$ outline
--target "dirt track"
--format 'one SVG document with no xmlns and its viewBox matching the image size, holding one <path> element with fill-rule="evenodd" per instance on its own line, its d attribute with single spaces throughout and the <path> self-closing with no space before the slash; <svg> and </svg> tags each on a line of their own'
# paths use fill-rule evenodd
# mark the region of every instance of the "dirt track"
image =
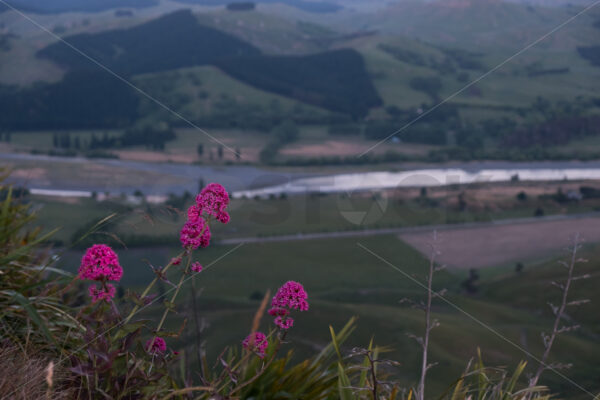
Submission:
<svg viewBox="0 0 600 400">
<path fill-rule="evenodd" d="M 587 243 L 600 242 L 600 217 L 583 218 L 533 222 L 504 225 L 448 229 L 438 232 L 438 243 L 437 247 L 440 252 L 439 261 L 455 268 L 478 268 L 534 259 L 546 256 L 559 255 L 568 245 L 574 234 L 578 232 Z M 400 238 L 424 253 L 428 253 L 432 236 L 430 232 L 411 232 L 399 234 Z"/>
</svg>

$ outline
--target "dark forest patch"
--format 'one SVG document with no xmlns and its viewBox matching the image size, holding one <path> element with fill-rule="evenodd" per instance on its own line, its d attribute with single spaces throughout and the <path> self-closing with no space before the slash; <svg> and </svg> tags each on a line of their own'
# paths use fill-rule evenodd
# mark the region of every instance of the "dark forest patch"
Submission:
<svg viewBox="0 0 600 400">
<path fill-rule="evenodd" d="M 19 90 L 14 87 L 0 86 L 0 119 L 3 127 L 18 130 L 41 129 L 61 129 L 111 127 L 120 127 L 129 125 L 137 116 L 139 98 L 135 92 L 111 75 L 104 71 L 75 71 L 67 74 L 61 82 L 50 84 L 41 84 L 29 89 Z"/>
<path fill-rule="evenodd" d="M 305 56 L 252 56 L 221 60 L 217 65 L 224 71 L 235 78 L 261 89 L 276 93 L 297 99 L 301 101 L 335 111 L 349 114 L 356 117 L 361 117 L 367 114 L 369 108 L 381 105 L 381 100 L 367 73 L 363 58 L 358 52 L 348 49 L 344 49 Z"/>
</svg>

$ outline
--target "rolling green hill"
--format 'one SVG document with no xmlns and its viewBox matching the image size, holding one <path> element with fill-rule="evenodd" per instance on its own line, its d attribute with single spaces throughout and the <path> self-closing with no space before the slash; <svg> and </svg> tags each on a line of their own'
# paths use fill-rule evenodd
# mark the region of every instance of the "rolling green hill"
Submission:
<svg viewBox="0 0 600 400">
<path fill-rule="evenodd" d="M 464 48 L 474 51 L 486 52 L 502 50 L 511 51 L 519 49 L 548 33 L 574 15 L 577 9 L 539 7 L 496 0 L 471 0 L 429 1 L 407 0 L 390 4 L 388 8 L 372 13 L 365 13 L 348 16 L 346 20 L 339 20 L 342 26 L 364 29 L 377 29 L 384 33 L 418 38 L 429 42 Z M 589 43 L 595 40 L 592 24 L 595 14 L 591 12 L 580 16 L 577 21 L 564 27 L 538 46 L 544 49 L 574 49 L 578 43 Z"/>
<path fill-rule="evenodd" d="M 584 126 L 584 115 L 598 111 L 597 93 L 600 89 L 600 69 L 594 63 L 596 59 L 598 13 L 594 9 L 499 68 L 493 69 L 528 43 L 568 19 L 581 8 L 573 7 L 547 7 L 498 0 L 406 1 L 369 8 L 359 1 L 339 12 L 328 14 L 305 13 L 280 4 L 261 5 L 254 11 L 231 11 L 211 8 L 200 12 L 180 11 L 152 20 L 137 14 L 119 29 L 100 31 L 79 24 L 75 35 L 66 39 L 112 69 L 130 79 L 154 97 L 201 126 L 269 131 L 285 119 L 301 125 L 319 125 L 328 132 L 354 132 L 355 139 L 381 140 L 450 96 L 448 103 L 403 131 L 400 141 L 444 147 L 440 153 L 423 155 L 427 160 L 532 157 L 555 157 L 546 152 L 519 156 L 512 153 L 516 148 L 514 137 L 529 131 L 526 149 L 534 151 L 535 136 L 559 120 L 576 122 L 560 126 Z M 31 68 L 51 67 L 57 80 L 62 72 L 60 66 L 71 72 L 58 84 L 38 84 L 26 90 L 6 87 L 2 92 L 9 129 L 56 129 L 65 121 L 64 129 L 126 126 L 142 119 L 181 125 L 181 121 L 141 96 L 116 112 L 99 97 L 94 100 L 102 112 L 93 114 L 95 105 L 86 97 L 54 108 L 43 104 L 46 99 L 77 95 L 71 86 L 78 79 L 72 72 L 97 67 L 63 44 L 55 43 L 39 50 L 39 63 L 22 61 L 29 75 Z M 11 56 L 32 39 L 16 35 L 8 41 Z M 547 141 L 552 149 L 575 135 L 561 135 L 554 129 Z M 77 103 L 76 114 L 69 109 L 71 103 Z M 77 115 L 91 116 L 83 122 Z M 285 17 L 276 10 L 287 9 Z M 567 157 L 562 148 L 558 157 Z"/>
<path fill-rule="evenodd" d="M 161 99 L 173 109 L 187 118 L 207 127 L 237 127 L 248 129 L 268 130 L 273 125 L 287 119 L 293 120 L 300 124 L 327 120 L 330 113 L 323 109 L 309 105 L 293 99 L 258 89 L 233 78 L 214 66 L 200 66 L 169 71 L 134 76 L 134 83 L 152 96 Z M 182 123 L 171 114 L 148 99 L 141 97 L 139 113 L 149 119 L 159 121 L 170 121 L 173 125 Z"/>
<path fill-rule="evenodd" d="M 235 12 L 217 10 L 195 14 L 201 24 L 226 32 L 252 44 L 267 54 L 308 54 L 328 50 L 332 40 L 339 36 L 336 32 L 324 26 L 302 21 L 270 14 L 259 11 Z"/>
<path fill-rule="evenodd" d="M 71 44 L 113 71 L 126 77 L 204 65 L 215 65 L 234 77 L 248 85 L 318 107 L 355 116 L 365 115 L 370 107 L 378 105 L 380 100 L 366 73 L 362 57 L 353 50 L 340 50 L 302 56 L 263 56 L 257 48 L 217 29 L 201 25 L 189 11 L 180 11 L 131 28 L 101 32 L 96 34 L 81 34 L 65 39 Z M 114 78 L 109 87 L 119 86 L 114 93 L 129 105 L 115 109 L 113 96 L 103 96 L 104 90 L 97 90 L 94 95 L 88 95 L 89 83 L 83 82 L 78 90 L 76 83 L 84 74 L 103 82 L 109 74 L 65 44 L 58 42 L 39 51 L 38 56 L 52 61 L 70 70 L 62 81 L 52 84 L 41 84 L 28 89 L 6 88 L 0 95 L 0 101 L 7 104 L 0 113 L 6 113 L 6 127 L 13 129 L 40 129 L 104 127 L 119 127 L 132 122 L 140 116 L 149 115 L 156 107 L 137 109 L 139 94 Z M 267 115 L 266 108 L 238 104 L 241 93 L 235 93 L 236 85 L 226 84 L 212 101 L 217 107 L 208 107 L 215 112 L 210 115 L 200 112 L 202 122 L 211 126 L 234 115 L 245 126 L 265 126 L 265 120 L 281 121 L 286 115 Z M 175 95 L 177 89 L 173 86 L 169 96 L 160 98 L 169 101 L 170 108 L 180 110 L 194 107 L 195 99 L 205 100 L 209 95 L 204 89 L 189 96 L 185 94 Z M 312 107 L 295 109 L 294 120 L 307 122 L 318 120 L 324 113 Z M 203 76 L 194 76 L 192 81 L 181 81 L 187 88 L 196 86 Z M 271 96 L 270 101 L 276 101 L 281 96 Z M 272 113 L 278 113 L 282 109 L 275 107 Z M 267 122 L 266 129 L 274 123 Z M 156 95 L 156 90 L 150 90 L 151 94 Z"/>
</svg>

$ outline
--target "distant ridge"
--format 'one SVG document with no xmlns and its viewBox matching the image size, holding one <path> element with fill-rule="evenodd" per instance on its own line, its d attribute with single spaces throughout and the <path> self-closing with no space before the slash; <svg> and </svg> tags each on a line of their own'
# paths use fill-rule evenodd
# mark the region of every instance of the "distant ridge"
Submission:
<svg viewBox="0 0 600 400">
<path fill-rule="evenodd" d="M 4 0 L 9 4 L 19 10 L 24 11 L 42 14 L 51 14 L 76 11 L 85 12 L 97 12 L 117 8 L 127 7 L 140 8 L 149 7 L 158 4 L 158 0 Z M 0 6 L 0 13 L 10 8 L 2 4 Z"/>
<path fill-rule="evenodd" d="M 301 10 L 306 12 L 317 13 L 334 13 L 344 8 L 341 5 L 324 1 L 289 0 L 257 0 L 253 3 L 264 3 L 262 4 L 279 3 L 284 4 Z M 217 6 L 226 5 L 235 1 L 236 0 L 174 0 L 181 3 L 211 6 Z"/>
<path fill-rule="evenodd" d="M 250 44 L 216 29 L 200 25 L 189 10 L 182 10 L 128 29 L 114 30 L 93 34 L 83 34 L 67 37 L 66 41 L 114 71 L 121 74 L 130 75 L 161 71 L 192 66 L 214 64 L 218 59 L 248 55 L 258 55 L 260 51 Z M 63 43 L 58 42 L 39 51 L 37 56 L 49 59 L 71 70 L 90 69 L 97 69 L 97 66 Z"/>
</svg>

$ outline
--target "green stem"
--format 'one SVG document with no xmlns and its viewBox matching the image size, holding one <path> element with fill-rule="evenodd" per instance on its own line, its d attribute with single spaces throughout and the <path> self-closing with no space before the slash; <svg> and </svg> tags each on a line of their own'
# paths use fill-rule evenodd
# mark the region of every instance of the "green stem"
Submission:
<svg viewBox="0 0 600 400">
<path fill-rule="evenodd" d="M 258 379 L 269 367 L 275 359 L 280 348 L 287 334 L 287 331 L 283 331 L 281 338 L 279 338 L 275 349 L 273 355 L 265 365 L 251 378 L 244 382 L 240 384 L 231 391 L 229 392 L 229 396 L 231 396 L 245 387 L 249 385 Z"/>
<path fill-rule="evenodd" d="M 189 250 L 188 255 L 187 263 L 184 272 L 181 277 L 178 283 L 174 294 L 171 299 L 170 304 L 173 305 L 180 290 L 190 270 L 191 261 L 192 257 L 192 252 Z M 159 332 L 163 325 L 170 310 L 168 306 L 164 312 L 162 316 L 158 326 L 155 332 Z M 205 219 L 205 224 L 202 229 L 202 230 L 198 236 L 202 236 L 204 232 L 209 225 L 212 218 Z M 156 335 L 152 340 L 149 347 L 152 348 Z"/>
<path fill-rule="evenodd" d="M 191 252 L 188 256 L 187 264 L 184 272 L 181 276 L 176 288 L 175 292 L 171 298 L 170 302 L 171 306 L 175 301 L 178 294 L 185 280 L 186 276 L 189 272 L 191 261 L 192 256 Z M 163 314 L 156 330 L 157 334 L 160 331 L 163 325 L 170 310 L 170 307 L 167 307 L 163 313 Z M 149 346 L 151 349 L 154 342 L 156 336 L 153 336 L 152 342 Z"/>
<path fill-rule="evenodd" d="M 142 301 L 148 294 L 153 287 L 157 282 L 159 278 L 155 277 L 142 293 L 140 297 Z M 139 310 L 140 306 L 136 304 L 124 321 L 123 325 L 127 324 L 131 319 L 135 313 Z M 166 273 L 173 264 L 172 260 L 169 264 L 162 269 L 161 273 Z M 174 258 L 180 258 L 185 254 L 185 250 L 178 255 Z"/>
</svg>

